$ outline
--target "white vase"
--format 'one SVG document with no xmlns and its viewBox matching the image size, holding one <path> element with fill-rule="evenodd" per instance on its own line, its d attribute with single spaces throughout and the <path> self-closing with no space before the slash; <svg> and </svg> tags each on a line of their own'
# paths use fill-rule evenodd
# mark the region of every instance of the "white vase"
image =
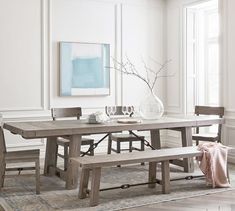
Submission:
<svg viewBox="0 0 235 211">
<path fill-rule="evenodd" d="M 152 91 L 148 96 L 141 101 L 140 106 L 140 114 L 143 119 L 160 119 L 164 112 L 164 107 L 162 102 Z"/>
</svg>

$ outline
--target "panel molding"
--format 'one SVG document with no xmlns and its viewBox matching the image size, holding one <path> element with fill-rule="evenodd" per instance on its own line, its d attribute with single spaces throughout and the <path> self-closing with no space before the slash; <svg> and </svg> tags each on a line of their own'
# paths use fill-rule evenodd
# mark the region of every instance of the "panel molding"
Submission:
<svg viewBox="0 0 235 211">
<path fill-rule="evenodd" d="M 30 107 L 23 107 L 5 108 L 0 108 L 0 112 L 6 112 L 13 111 L 11 112 L 22 111 L 41 111 L 45 109 L 45 96 L 44 98 L 45 92 L 45 88 L 44 83 L 45 85 L 44 76 L 45 72 L 44 59 L 44 49 L 45 45 L 44 28 L 45 23 L 44 10 L 44 5 L 46 0 L 39 0 L 40 2 L 40 31 L 41 29 L 40 37 L 41 35 L 40 41 L 41 39 L 40 50 L 41 60 L 40 64 L 41 72 L 40 70 L 42 80 L 41 83 L 41 93 L 40 98 L 41 101 L 40 106 Z"/>
<path fill-rule="evenodd" d="M 123 50 L 123 30 L 122 32 L 123 27 L 122 23 L 123 19 L 122 12 L 122 4 L 115 4 L 115 56 L 114 54 L 115 59 L 119 61 L 119 60 L 122 61 L 122 60 L 123 54 L 122 56 Z M 115 73 L 115 101 L 116 105 L 122 105 L 123 103 L 123 74 L 117 71 Z"/>
<path fill-rule="evenodd" d="M 168 93 L 166 97 L 167 99 L 167 107 L 166 105 L 167 110 L 171 112 L 175 112 L 179 113 L 184 111 L 184 101 L 185 95 L 184 97 L 185 83 L 184 75 L 185 69 L 183 57 L 184 51 L 184 46 L 182 38 L 184 33 L 183 30 L 182 23 L 184 19 L 183 13 L 184 11 L 184 7 L 179 7 L 177 12 L 178 12 L 179 15 L 178 20 L 179 24 L 178 35 L 178 42 L 179 46 L 178 53 L 179 56 L 178 67 L 179 72 L 177 73 L 179 74 L 178 83 L 177 91 L 179 95 L 179 101 L 176 103 L 168 103 L 168 98 L 169 98 Z M 168 80 L 167 79 L 167 88 L 169 84 Z M 167 59 L 172 59 L 170 58 L 169 58 Z M 170 9 L 169 7 L 168 9 Z"/>
</svg>

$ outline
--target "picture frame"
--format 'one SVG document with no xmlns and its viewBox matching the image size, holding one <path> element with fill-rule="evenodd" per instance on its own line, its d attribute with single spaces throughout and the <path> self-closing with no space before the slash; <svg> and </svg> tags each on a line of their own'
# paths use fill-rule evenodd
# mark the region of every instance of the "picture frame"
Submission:
<svg viewBox="0 0 235 211">
<path fill-rule="evenodd" d="M 60 96 L 101 96 L 110 95 L 110 44 L 98 43 L 72 42 L 60 42 Z"/>
</svg>

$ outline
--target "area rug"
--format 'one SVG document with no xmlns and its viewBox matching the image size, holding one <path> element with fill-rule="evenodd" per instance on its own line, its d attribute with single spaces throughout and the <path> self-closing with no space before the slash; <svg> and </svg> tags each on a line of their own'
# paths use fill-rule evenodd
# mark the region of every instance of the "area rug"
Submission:
<svg viewBox="0 0 235 211">
<path fill-rule="evenodd" d="M 35 180 L 34 176 L 28 176 L 24 175 L 15 177 L 6 178 L 3 190 L 0 194 L 0 210 L 27 211 L 37 210 L 48 211 L 62 210 L 65 211 L 73 211 L 77 210 L 86 211 L 94 211 L 119 210 L 167 201 L 220 192 L 231 190 L 235 187 L 235 168 L 230 166 L 230 177 L 232 188 L 219 188 L 213 189 L 207 186 L 204 178 L 189 180 L 179 180 L 171 182 L 171 194 L 161 194 L 161 185 L 157 185 L 155 189 L 149 189 L 146 185 L 133 187 L 124 190 L 120 189 L 105 191 L 100 192 L 100 204 L 95 207 L 89 207 L 89 199 L 78 199 L 78 190 L 65 190 L 64 185 L 66 183 L 55 177 L 41 177 L 41 195 L 35 195 Z M 148 165 L 143 166 L 139 165 L 132 166 L 127 166 L 108 168 L 103 168 L 102 175 L 101 188 L 119 186 L 122 184 L 132 184 L 146 182 L 148 175 Z M 191 174 L 182 172 L 182 170 L 171 165 L 171 178 L 181 178 Z M 198 168 L 192 175 L 197 175 L 201 174 L 200 170 Z M 161 170 L 159 166 L 157 170 Z"/>
</svg>

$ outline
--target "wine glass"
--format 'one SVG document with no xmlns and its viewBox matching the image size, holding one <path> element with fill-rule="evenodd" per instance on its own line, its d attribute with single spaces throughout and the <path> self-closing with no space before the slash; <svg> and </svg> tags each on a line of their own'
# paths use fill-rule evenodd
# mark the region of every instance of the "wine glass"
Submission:
<svg viewBox="0 0 235 211">
<path fill-rule="evenodd" d="M 132 106 L 123 106 L 122 109 L 123 114 L 129 116 L 133 113 L 134 109 L 134 107 Z"/>
<path fill-rule="evenodd" d="M 107 106 L 106 111 L 107 114 L 109 118 L 110 118 L 110 117 L 112 113 L 112 106 Z"/>
<path fill-rule="evenodd" d="M 117 110 L 116 111 L 116 106 L 111 106 L 111 115 L 115 115 L 115 114 Z"/>
<path fill-rule="evenodd" d="M 132 106 L 128 106 L 127 108 L 128 116 L 130 116 L 131 117 L 133 113 L 134 109 L 134 107 Z"/>
<path fill-rule="evenodd" d="M 128 111 L 127 110 L 127 106 L 122 106 L 122 113 L 125 115 L 129 114 L 127 113 Z"/>
</svg>

